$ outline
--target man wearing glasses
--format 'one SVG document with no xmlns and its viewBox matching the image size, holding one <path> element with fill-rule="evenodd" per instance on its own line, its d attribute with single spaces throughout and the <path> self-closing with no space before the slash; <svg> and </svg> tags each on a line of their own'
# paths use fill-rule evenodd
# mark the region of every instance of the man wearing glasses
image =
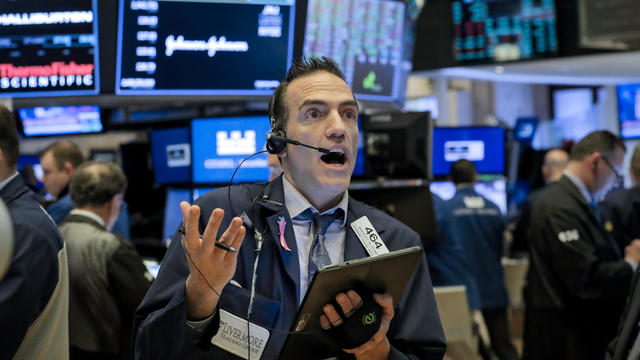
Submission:
<svg viewBox="0 0 640 360">
<path fill-rule="evenodd" d="M 596 205 L 601 193 L 616 182 L 626 149 L 622 140 L 608 131 L 596 131 L 588 135 L 571 148 L 569 164 L 561 179 L 546 189 L 533 208 L 529 236 L 530 267 L 525 292 L 526 305 L 524 359 L 603 359 L 608 342 L 615 336 L 619 318 L 623 308 L 633 272 L 640 261 L 640 240 L 635 239 L 624 249 L 619 248 L 603 227 L 600 213 Z"/>
</svg>

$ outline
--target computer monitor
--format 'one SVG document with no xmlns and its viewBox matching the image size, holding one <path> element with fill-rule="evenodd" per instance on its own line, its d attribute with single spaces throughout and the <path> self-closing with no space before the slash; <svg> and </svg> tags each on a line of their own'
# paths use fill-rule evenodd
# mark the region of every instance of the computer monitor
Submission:
<svg viewBox="0 0 640 360">
<path fill-rule="evenodd" d="M 212 118 L 194 119 L 191 124 L 191 132 L 193 160 L 193 183 L 230 183 L 233 172 L 247 156 L 265 150 L 267 132 L 271 129 L 268 117 L 264 116 L 254 117 Z M 243 182 L 266 181 L 270 178 L 266 152 L 246 159 L 238 169 L 232 182 Z"/>
<path fill-rule="evenodd" d="M 555 54 L 558 49 L 558 39 L 556 27 L 556 14 L 554 0 L 529 1 L 525 0 L 451 0 L 451 6 L 454 37 L 453 48 L 455 61 L 460 63 L 481 62 L 497 62 L 523 60 L 544 57 Z"/>
<path fill-rule="evenodd" d="M 358 100 L 396 102 L 404 98 L 406 73 L 403 68 L 407 51 L 405 25 L 406 6 L 404 1 L 384 0 L 305 0 L 297 2 L 300 7 L 306 5 L 306 20 L 303 50 L 304 56 L 326 56 L 335 60 L 343 71 L 347 82 Z"/>
<path fill-rule="evenodd" d="M 502 214 L 507 214 L 507 195 L 506 182 L 504 178 L 485 181 L 479 181 L 475 184 L 474 188 L 476 192 L 485 197 L 494 203 L 499 207 Z M 449 181 L 434 181 L 429 184 L 431 192 L 437 195 L 445 201 L 451 199 L 455 195 L 456 189 L 454 184 Z"/>
<path fill-rule="evenodd" d="M 431 193 L 429 187 L 425 185 L 420 186 L 378 187 L 374 187 L 365 189 L 361 188 L 349 188 L 349 195 L 358 200 L 384 211 L 405 224 L 418 233 L 422 239 L 424 246 L 437 239 L 437 230 Z"/>
<path fill-rule="evenodd" d="M 227 96 L 270 95 L 285 76 L 293 56 L 293 34 L 295 14 L 294 0 L 261 0 L 253 1 L 231 0 L 175 0 L 153 1 L 121 0 L 119 10 L 118 41 L 115 90 L 117 94 L 181 95 L 223 95 Z"/>
<path fill-rule="evenodd" d="M 523 144 L 528 145 L 532 143 L 538 124 L 538 117 L 521 117 L 517 119 L 513 129 L 513 138 Z"/>
<path fill-rule="evenodd" d="M 183 183 L 187 183 L 191 181 L 191 156 L 190 133 L 188 126 L 177 128 L 155 130 L 151 132 L 151 141 L 153 166 L 155 177 L 155 181 L 160 184 Z"/>
<path fill-rule="evenodd" d="M 17 171 L 21 173 L 25 180 L 25 182 L 29 182 L 33 185 L 38 189 L 42 189 L 44 185 L 40 180 L 43 176 L 43 170 L 38 156 L 30 154 L 20 154 L 18 160 Z M 25 169 L 30 167 L 30 170 Z"/>
<path fill-rule="evenodd" d="M 117 151 L 114 149 L 90 149 L 90 154 L 89 158 L 92 160 L 97 161 L 102 161 L 111 162 L 115 163 L 117 160 Z"/>
<path fill-rule="evenodd" d="M 86 105 L 84 106 L 65 106 L 22 108 L 18 109 L 22 133 L 26 136 L 47 136 L 54 135 L 75 134 L 98 133 L 103 131 L 103 126 L 101 118 L 100 107 L 93 105 Z"/>
<path fill-rule="evenodd" d="M 13 1 L 1 0 L 0 5 L 0 78 L 0 97 L 6 96 L 11 97 L 81 95 L 97 94 L 99 90 L 97 10 L 97 0 L 51 1 L 36 0 L 24 1 Z"/>
<path fill-rule="evenodd" d="M 433 147 L 432 170 L 434 177 L 444 177 L 449 175 L 451 163 L 461 159 L 466 159 L 473 162 L 479 174 L 503 174 L 505 170 L 505 133 L 503 127 L 439 127 L 433 129 Z"/>
<path fill-rule="evenodd" d="M 167 191 L 165 205 L 163 227 L 163 242 L 166 243 L 171 239 L 182 220 L 182 213 L 180 207 L 180 202 L 185 201 L 191 203 L 192 201 L 192 194 L 190 189 L 177 189 L 169 188 Z"/>
<path fill-rule="evenodd" d="M 640 84 L 625 84 L 617 86 L 618 102 L 618 109 L 620 128 L 620 134 L 623 139 L 631 139 L 640 138 Z"/>
<path fill-rule="evenodd" d="M 426 178 L 429 172 L 429 145 L 432 128 L 428 112 L 409 112 L 405 113 L 384 113 L 367 116 L 363 118 L 363 128 L 365 132 L 365 156 L 366 168 L 369 176 L 374 177 L 403 178 Z"/>
<path fill-rule="evenodd" d="M 357 156 L 356 161 L 352 175 L 353 177 L 357 178 L 361 178 L 365 176 L 365 135 L 362 129 L 362 116 L 360 116 L 358 120 L 359 136 L 358 141 Z"/>
</svg>

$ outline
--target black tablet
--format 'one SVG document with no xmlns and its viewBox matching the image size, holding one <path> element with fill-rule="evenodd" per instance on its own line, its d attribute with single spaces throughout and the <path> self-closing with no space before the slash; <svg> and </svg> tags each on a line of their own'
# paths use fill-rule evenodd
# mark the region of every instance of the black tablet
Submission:
<svg viewBox="0 0 640 360">
<path fill-rule="evenodd" d="M 321 268 L 315 274 L 303 301 L 289 335 L 281 352 L 279 358 L 284 360 L 295 359 L 318 360 L 333 357 L 343 352 L 323 331 L 319 320 L 324 306 L 332 300 L 338 292 L 343 292 L 355 288 L 365 288 L 373 293 L 388 293 L 392 295 L 395 307 L 403 296 L 406 287 L 423 255 L 423 249 L 418 246 L 408 248 L 379 255 L 350 261 Z"/>
</svg>

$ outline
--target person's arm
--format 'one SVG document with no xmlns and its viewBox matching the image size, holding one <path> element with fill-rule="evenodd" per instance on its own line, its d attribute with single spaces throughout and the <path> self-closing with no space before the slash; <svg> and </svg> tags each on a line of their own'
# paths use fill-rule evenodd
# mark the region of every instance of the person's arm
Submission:
<svg viewBox="0 0 640 360">
<path fill-rule="evenodd" d="M 551 255 L 551 265 L 554 269 L 554 273 L 559 275 L 565 285 L 574 295 L 584 299 L 609 298 L 620 298 L 626 295 L 633 272 L 631 266 L 623 260 L 614 261 L 602 259 L 593 244 L 594 237 L 606 236 L 600 232 L 595 233 L 586 233 L 585 225 L 576 214 L 564 209 L 557 209 L 547 216 L 541 234 L 545 241 L 534 241 L 533 246 L 549 246 L 549 251 Z M 610 247 L 608 239 L 600 239 Z"/>
<path fill-rule="evenodd" d="M 217 331 L 219 320 L 216 313 L 204 331 L 194 331 L 193 321 L 209 318 L 215 311 L 219 299 L 218 295 L 234 274 L 236 266 L 237 253 L 231 253 L 214 246 L 215 238 L 223 218 L 223 210 L 216 209 L 208 221 L 201 241 L 198 234 L 199 207 L 181 203 L 186 234 L 184 238 L 177 232 L 163 261 L 159 274 L 136 313 L 136 322 L 137 334 L 135 348 L 137 358 L 190 358 L 200 354 L 205 345 L 202 339 L 210 339 Z M 239 250 L 245 230 L 239 217 L 234 219 L 219 240 Z"/>
</svg>

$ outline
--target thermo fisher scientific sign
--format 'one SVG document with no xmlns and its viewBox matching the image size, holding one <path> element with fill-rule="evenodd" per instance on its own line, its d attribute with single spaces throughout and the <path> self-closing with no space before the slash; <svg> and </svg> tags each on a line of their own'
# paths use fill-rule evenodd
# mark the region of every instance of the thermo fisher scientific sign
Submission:
<svg viewBox="0 0 640 360">
<path fill-rule="evenodd" d="M 41 1 L 20 1 L 0 0 L 0 97 L 48 96 L 97 94 L 99 90 L 97 28 L 97 0 Z"/>
</svg>

